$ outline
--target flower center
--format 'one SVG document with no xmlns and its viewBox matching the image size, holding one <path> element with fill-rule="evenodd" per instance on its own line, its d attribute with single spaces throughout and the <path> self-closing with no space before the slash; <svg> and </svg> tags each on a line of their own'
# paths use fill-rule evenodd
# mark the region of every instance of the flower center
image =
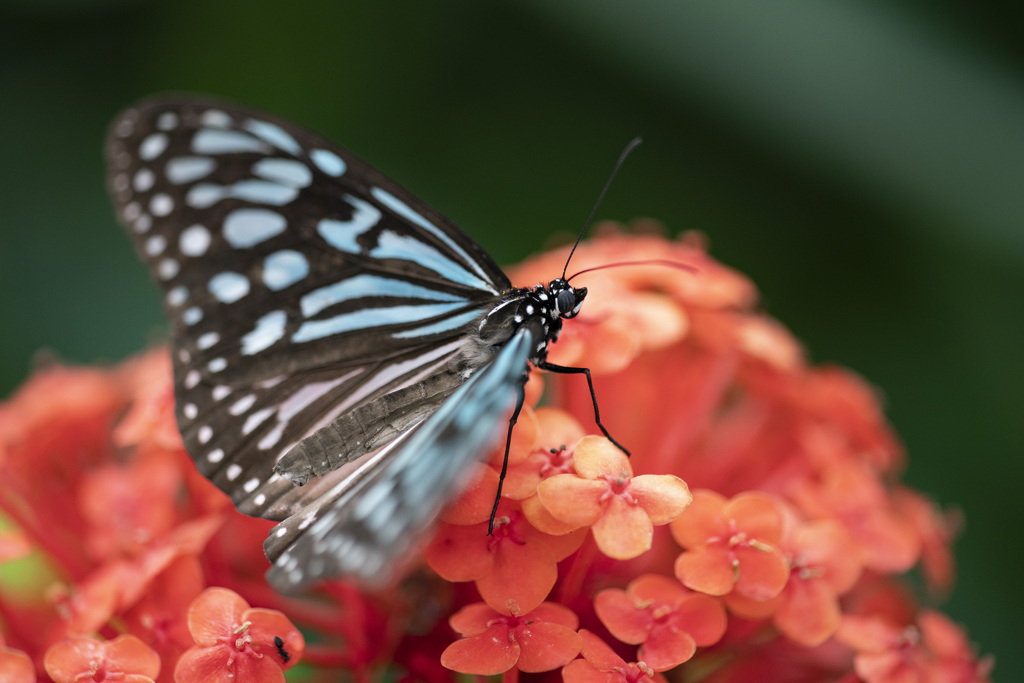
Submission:
<svg viewBox="0 0 1024 683">
<path fill-rule="evenodd" d="M 489 549 L 495 548 L 497 544 L 505 540 L 510 541 L 518 545 L 525 545 L 525 539 L 521 537 L 517 530 L 517 525 L 516 523 L 521 515 L 520 511 L 516 511 L 509 515 L 504 515 L 496 518 L 492 535 L 490 536 L 488 545 Z"/>
</svg>

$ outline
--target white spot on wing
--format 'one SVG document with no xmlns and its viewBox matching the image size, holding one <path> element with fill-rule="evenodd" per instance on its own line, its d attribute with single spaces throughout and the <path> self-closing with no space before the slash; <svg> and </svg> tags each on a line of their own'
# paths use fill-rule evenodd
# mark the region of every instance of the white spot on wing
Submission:
<svg viewBox="0 0 1024 683">
<path fill-rule="evenodd" d="M 243 337 L 241 351 L 242 355 L 253 355 L 270 347 L 284 336 L 287 319 L 286 313 L 279 310 L 266 314 L 257 320 L 254 329 Z"/>
<path fill-rule="evenodd" d="M 359 253 L 361 249 L 355 238 L 374 227 L 380 220 L 382 214 L 376 207 L 369 203 L 347 194 L 342 198 L 355 208 L 351 218 L 347 221 L 328 219 L 321 220 L 318 224 L 317 230 L 321 237 L 332 246 L 344 252 L 353 253 Z"/>
<path fill-rule="evenodd" d="M 189 206 L 199 209 L 207 208 L 224 198 L 235 198 L 256 203 L 260 203 L 279 206 L 289 203 L 298 195 L 298 189 L 263 180 L 242 180 L 228 187 L 209 184 L 199 184 L 190 189 L 186 197 L 186 202 Z"/>
<path fill-rule="evenodd" d="M 211 158 L 207 157 L 177 157 L 168 161 L 165 167 L 164 174 L 171 183 L 178 185 L 188 183 L 204 177 L 211 173 L 216 166 L 216 162 Z"/>
<path fill-rule="evenodd" d="M 133 180 L 133 186 L 136 191 L 143 192 L 150 190 L 153 186 L 155 181 L 155 175 L 149 168 L 142 168 L 137 171 Z"/>
<path fill-rule="evenodd" d="M 248 120 L 243 125 L 244 128 L 258 137 L 267 142 L 296 156 L 301 150 L 299 145 L 292 136 L 279 126 L 271 123 L 257 120 Z"/>
<path fill-rule="evenodd" d="M 231 393 L 231 388 L 225 385 L 218 385 L 213 388 L 212 393 L 212 398 L 216 401 L 220 401 Z"/>
<path fill-rule="evenodd" d="M 291 250 L 283 250 L 268 255 L 264 261 L 262 275 L 264 283 L 268 288 L 277 291 L 285 288 L 305 278 L 309 271 L 309 264 L 304 255 L 297 251 Z"/>
<path fill-rule="evenodd" d="M 206 332 L 197 339 L 196 344 L 198 348 L 204 350 L 213 347 L 220 339 L 218 332 Z"/>
<path fill-rule="evenodd" d="M 193 306 L 185 310 L 182 315 L 182 318 L 186 325 L 193 325 L 202 320 L 203 314 L 202 310 L 198 307 Z"/>
<path fill-rule="evenodd" d="M 177 307 L 184 303 L 188 295 L 188 291 L 186 287 L 179 285 L 169 291 L 166 298 L 168 304 Z"/>
<path fill-rule="evenodd" d="M 256 489 L 260 485 L 260 480 L 257 478 L 252 478 L 243 483 L 243 489 L 246 493 L 250 493 Z"/>
<path fill-rule="evenodd" d="M 214 450 L 207 454 L 206 459 L 211 463 L 217 463 L 223 460 L 225 454 L 223 450 L 219 448 Z"/>
<path fill-rule="evenodd" d="M 248 411 L 252 407 L 256 400 L 255 394 L 249 394 L 238 400 L 230 406 L 229 411 L 230 414 L 237 416 Z"/>
<path fill-rule="evenodd" d="M 257 152 L 266 153 L 270 152 L 270 148 L 258 139 L 240 131 L 212 129 L 200 129 L 192 139 L 191 148 L 195 154 L 206 155 L 251 152 Z"/>
<path fill-rule="evenodd" d="M 207 250 L 211 242 L 211 235 L 208 229 L 204 225 L 195 224 L 183 230 L 179 238 L 179 248 L 182 253 L 187 256 L 195 257 L 203 255 Z"/>
<path fill-rule="evenodd" d="M 209 362 L 208 367 L 211 372 L 215 373 L 223 371 L 227 366 L 227 362 L 225 358 L 220 357 L 214 359 Z"/>
<path fill-rule="evenodd" d="M 198 430 L 197 437 L 200 443 L 204 444 L 208 442 L 212 437 L 212 428 L 207 425 L 204 425 Z"/>
<path fill-rule="evenodd" d="M 173 210 L 174 204 L 173 199 L 168 195 L 164 193 L 160 193 L 153 196 L 150 202 L 150 211 L 153 215 L 160 216 L 166 216 Z"/>
<path fill-rule="evenodd" d="M 229 465 L 226 471 L 226 476 L 229 481 L 233 481 L 242 473 L 242 468 L 237 464 L 233 463 Z"/>
<path fill-rule="evenodd" d="M 166 239 L 161 235 L 153 235 L 145 242 L 145 251 L 148 256 L 153 257 L 157 256 L 163 252 L 166 246 Z"/>
<path fill-rule="evenodd" d="M 300 304 L 304 316 L 309 317 L 315 315 L 330 306 L 342 302 L 372 296 L 398 297 L 412 299 L 422 299 L 432 301 L 467 302 L 462 297 L 416 285 L 404 280 L 367 274 L 357 275 L 310 292 L 302 297 Z"/>
<path fill-rule="evenodd" d="M 250 247 L 282 233 L 287 226 L 287 220 L 279 213 L 265 209 L 244 208 L 233 211 L 224 219 L 223 232 L 225 238 L 233 247 L 241 249 Z"/>
<path fill-rule="evenodd" d="M 237 301 L 249 293 L 250 289 L 250 285 L 248 279 L 242 274 L 231 272 L 222 272 L 211 278 L 208 284 L 208 289 L 218 301 L 229 304 Z"/>
<path fill-rule="evenodd" d="M 175 259 L 166 258 L 160 262 L 157 268 L 157 272 L 160 279 L 167 280 L 175 277 L 178 273 L 180 268 L 178 263 Z"/>
<path fill-rule="evenodd" d="M 183 383 L 186 388 L 190 389 L 195 387 L 199 383 L 200 379 L 200 375 L 198 371 L 194 370 L 190 370 L 186 375 Z"/>
<path fill-rule="evenodd" d="M 216 128 L 227 128 L 232 124 L 232 120 L 230 116 L 221 110 L 211 109 L 204 112 L 200 116 L 200 122 L 202 125 Z"/>
<path fill-rule="evenodd" d="M 273 158 L 266 158 L 260 160 L 253 165 L 253 174 L 265 179 L 295 188 L 305 188 L 312 182 L 313 172 L 303 163 L 296 160 Z"/>
<path fill-rule="evenodd" d="M 461 302 L 412 305 L 404 305 L 375 308 L 368 308 L 348 313 L 344 313 L 324 320 L 306 321 L 292 336 L 292 341 L 299 343 L 310 341 L 349 331 L 386 325 L 413 322 L 439 316 L 465 305 Z"/>
<path fill-rule="evenodd" d="M 347 166 L 343 160 L 336 154 L 330 150 L 322 149 L 317 149 L 310 152 L 310 158 L 318 168 L 326 174 L 333 177 L 339 177 L 346 171 Z"/>
<path fill-rule="evenodd" d="M 144 160 L 148 161 L 156 158 L 162 154 L 167 147 L 169 140 L 167 135 L 163 133 L 152 133 L 143 140 L 139 147 L 139 157 Z"/>
<path fill-rule="evenodd" d="M 172 130 L 173 128 L 177 127 L 179 120 L 177 115 L 173 112 L 165 112 L 158 117 L 156 125 L 159 130 L 166 131 Z"/>
<path fill-rule="evenodd" d="M 273 414 L 274 408 L 266 408 L 250 415 L 244 424 L 242 429 L 243 435 L 248 435 Z"/>
</svg>

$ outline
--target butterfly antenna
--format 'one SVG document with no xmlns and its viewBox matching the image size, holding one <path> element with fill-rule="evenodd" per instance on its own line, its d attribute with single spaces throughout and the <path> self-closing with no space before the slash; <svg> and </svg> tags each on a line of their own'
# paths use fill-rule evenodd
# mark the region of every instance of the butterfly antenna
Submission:
<svg viewBox="0 0 1024 683">
<path fill-rule="evenodd" d="M 566 281 L 570 281 L 574 278 L 580 275 L 591 272 L 606 269 L 629 266 L 648 266 L 652 265 L 670 267 L 696 274 L 701 270 L 695 266 L 685 263 L 660 259 L 645 259 L 647 260 L 627 261 L 610 263 L 581 270 L 566 278 Z"/>
<path fill-rule="evenodd" d="M 641 137 L 637 137 L 628 143 L 618 159 L 588 218 L 580 232 L 565 263 L 562 276 L 564 279 L 568 265 L 579 243 L 590 225 L 599 206 L 616 175 L 619 169 L 632 150 L 642 142 Z"/>
</svg>

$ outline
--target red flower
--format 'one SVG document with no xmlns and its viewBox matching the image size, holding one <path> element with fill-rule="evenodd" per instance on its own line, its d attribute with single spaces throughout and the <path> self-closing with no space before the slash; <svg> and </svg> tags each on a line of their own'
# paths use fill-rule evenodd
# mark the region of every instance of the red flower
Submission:
<svg viewBox="0 0 1024 683">
<path fill-rule="evenodd" d="M 294 665 L 302 656 L 305 646 L 303 637 L 283 613 L 275 610 L 252 609 L 245 600 L 232 591 L 217 587 L 206 589 L 191 605 L 188 612 L 188 626 L 196 645 L 181 656 L 175 669 L 175 680 L 184 683 L 208 683 L 246 681 L 271 683 L 285 681 L 283 671 Z"/>
<path fill-rule="evenodd" d="M 492 675 L 505 672 L 515 666 L 522 672 L 538 672 L 547 671 L 563 666 L 575 658 L 581 647 L 581 638 L 576 632 L 578 620 L 575 614 L 567 608 L 554 603 L 543 603 L 529 613 L 520 615 L 517 608 L 511 608 L 512 615 L 499 614 L 485 604 L 477 603 L 465 607 L 450 618 L 450 625 L 464 638 L 451 644 L 442 654 L 441 661 L 444 666 L 457 672 L 481 675 Z"/>
<path fill-rule="evenodd" d="M 514 603 L 521 610 L 531 611 L 544 601 L 558 577 L 557 563 L 575 551 L 586 536 L 581 532 L 556 537 L 539 531 L 529 524 L 517 503 L 503 499 L 499 507 L 492 536 L 487 534 L 487 522 L 469 525 L 439 523 L 435 535 L 424 550 L 425 559 L 435 571 L 449 581 L 474 581 L 481 596 L 493 610 L 509 615 L 509 604 Z"/>
<path fill-rule="evenodd" d="M 605 555 L 617 559 L 630 559 L 650 550 L 654 526 L 666 524 L 677 518 L 690 503 L 692 497 L 684 481 L 673 475 L 643 475 L 634 477 L 629 460 L 613 443 L 602 437 L 583 437 L 574 449 L 573 462 L 577 474 L 559 474 L 540 483 L 538 493 L 541 503 L 557 519 L 574 526 L 590 526 L 598 547 Z"/>
<path fill-rule="evenodd" d="M 725 595 L 734 590 L 747 597 L 760 601 L 767 600 L 779 594 L 788 580 L 789 568 L 783 555 L 777 546 L 782 534 L 782 516 L 773 498 L 754 492 L 741 494 L 730 500 L 712 491 L 699 490 L 694 492 L 693 505 L 670 526 L 673 536 L 685 550 L 676 561 L 675 572 L 680 581 L 689 588 L 711 595 Z"/>
<path fill-rule="evenodd" d="M 658 683 L 666 683 L 666 679 L 643 662 L 627 663 L 596 635 L 584 629 L 579 632 L 582 639 L 581 659 L 574 660 L 564 667 L 562 673 L 564 683 L 640 683 L 646 681 L 654 681 Z"/>
<path fill-rule="evenodd" d="M 81 683 L 85 681 L 123 681 L 127 683 L 152 683 L 159 674 L 161 666 L 159 655 L 132 635 L 121 635 L 109 642 L 83 636 L 72 636 L 50 647 L 46 652 L 44 664 L 48 675 L 57 683 Z"/>
<path fill-rule="evenodd" d="M 698 646 L 709 646 L 719 641 L 726 629 L 726 613 L 720 602 L 709 596 L 689 591 L 672 578 L 654 574 L 647 574 L 633 580 L 625 590 L 607 589 L 597 594 L 594 603 L 595 609 L 602 622 L 617 639 L 630 644 L 641 644 L 637 657 L 655 671 L 667 671 L 690 659 Z"/>
</svg>

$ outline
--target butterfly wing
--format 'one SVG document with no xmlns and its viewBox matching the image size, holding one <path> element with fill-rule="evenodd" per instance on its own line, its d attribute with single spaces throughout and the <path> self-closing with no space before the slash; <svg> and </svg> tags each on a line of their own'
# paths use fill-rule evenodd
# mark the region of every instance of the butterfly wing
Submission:
<svg viewBox="0 0 1024 683">
<path fill-rule="evenodd" d="M 166 99 L 149 101 L 123 113 L 112 125 L 107 141 L 108 183 L 120 218 L 163 291 L 165 310 L 171 323 L 177 418 L 187 449 L 200 471 L 228 494 L 244 513 L 280 520 L 308 506 L 326 485 L 297 488 L 273 472 L 274 464 L 294 446 L 348 412 L 437 373 L 460 355 L 466 327 L 489 310 L 510 282 L 480 247 L 450 222 L 344 150 L 285 121 L 233 105 L 194 99 Z M 438 399 L 455 390 L 454 382 Z"/>
<path fill-rule="evenodd" d="M 368 584 L 379 584 L 393 573 L 395 562 L 436 515 L 445 498 L 442 492 L 457 492 L 460 475 L 465 473 L 469 462 L 488 446 L 512 404 L 512 387 L 521 387 L 528 369 L 529 355 L 542 335 L 537 324 L 522 327 L 488 365 L 463 384 L 430 418 L 368 459 L 365 465 L 310 506 L 274 528 L 264 547 L 274 565 L 267 575 L 273 586 L 284 593 L 298 592 L 319 578 L 340 575 L 356 576 Z"/>
</svg>

